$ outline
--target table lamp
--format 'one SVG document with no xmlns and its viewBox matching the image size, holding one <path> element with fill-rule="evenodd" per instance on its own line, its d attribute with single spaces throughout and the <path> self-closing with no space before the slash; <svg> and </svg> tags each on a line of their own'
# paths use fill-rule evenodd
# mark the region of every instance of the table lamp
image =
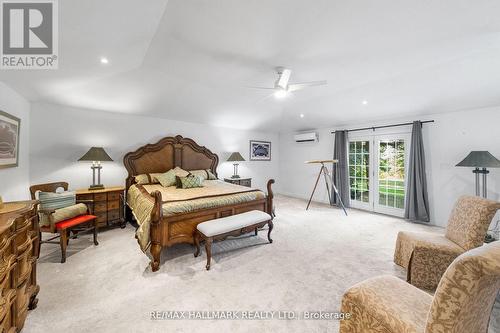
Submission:
<svg viewBox="0 0 500 333">
<path fill-rule="evenodd" d="M 81 157 L 78 161 L 92 161 L 91 167 L 93 174 L 93 183 L 89 188 L 89 190 L 105 189 L 101 182 L 101 178 L 100 174 L 102 167 L 100 162 L 107 161 L 113 161 L 111 158 L 102 147 L 91 147 L 88 152 Z M 97 185 L 96 183 L 96 168 L 98 172 Z"/>
<path fill-rule="evenodd" d="M 239 152 L 233 152 L 229 157 L 227 160 L 227 161 L 232 162 L 238 162 L 245 161 L 245 160 Z M 238 163 L 233 163 L 234 169 L 234 174 L 230 177 L 234 179 L 236 178 L 240 178 L 240 176 L 238 174 Z"/>
<path fill-rule="evenodd" d="M 482 174 L 482 197 L 487 198 L 487 175 L 489 172 L 487 169 L 488 167 L 493 168 L 500 168 L 500 161 L 487 151 L 471 151 L 468 156 L 456 165 L 462 167 L 471 167 L 476 168 L 472 171 L 475 175 L 475 192 L 476 196 L 480 196 L 480 188 L 479 175 Z"/>
</svg>

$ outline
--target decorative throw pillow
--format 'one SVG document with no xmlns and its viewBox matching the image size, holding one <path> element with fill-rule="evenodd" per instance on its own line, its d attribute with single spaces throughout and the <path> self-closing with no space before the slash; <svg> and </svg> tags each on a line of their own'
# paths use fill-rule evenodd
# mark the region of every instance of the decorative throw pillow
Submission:
<svg viewBox="0 0 500 333">
<path fill-rule="evenodd" d="M 161 174 L 153 174 L 152 173 L 162 186 L 166 187 L 176 185 L 177 185 L 178 188 L 180 183 L 176 180 L 176 177 L 185 177 L 191 174 L 187 171 L 186 171 L 179 167 L 175 167 L 175 168 L 170 170 L 165 173 Z"/>
<path fill-rule="evenodd" d="M 151 183 L 154 184 L 160 183 L 158 179 L 159 176 L 163 174 L 161 173 L 153 173 L 149 174 L 149 175 L 151 179 Z"/>
<path fill-rule="evenodd" d="M 54 210 L 62 208 L 71 206 L 76 204 L 76 193 L 73 191 L 65 191 L 60 193 L 48 192 L 39 192 L 40 209 L 45 210 Z"/>
<path fill-rule="evenodd" d="M 134 177 L 137 184 L 147 184 L 149 183 L 149 179 L 148 174 L 141 174 Z"/>
<path fill-rule="evenodd" d="M 141 174 L 134 177 L 137 184 L 143 184 L 141 185 L 148 184 L 155 184 L 160 183 L 158 179 L 158 176 L 162 175 L 162 173 L 151 173 L 149 174 Z"/>
<path fill-rule="evenodd" d="M 60 193 L 48 192 L 39 192 L 38 197 L 40 202 L 39 209 L 42 210 L 58 210 L 73 206 L 76 204 L 76 193 L 73 191 L 65 191 Z M 50 223 L 46 214 L 39 214 L 40 220 L 40 225 L 49 225 Z"/>
<path fill-rule="evenodd" d="M 80 203 L 74 205 L 58 209 L 52 214 L 53 221 L 56 223 L 70 219 L 87 213 L 87 207 L 84 203 Z M 46 214 L 40 214 L 40 226 L 49 226 L 50 222 Z"/>
<path fill-rule="evenodd" d="M 189 172 L 179 167 L 176 167 L 173 169 L 176 175 L 177 176 L 181 177 L 185 177 L 189 175 Z"/>
<path fill-rule="evenodd" d="M 176 184 L 176 174 L 173 168 L 165 173 L 162 174 L 156 177 L 161 185 L 164 187 L 167 187 L 172 186 Z"/>
<path fill-rule="evenodd" d="M 217 176 L 215 176 L 210 169 L 206 169 L 205 171 L 207 172 L 207 179 L 210 180 L 216 180 L 218 179 Z"/>
<path fill-rule="evenodd" d="M 191 173 L 189 174 L 197 176 L 202 178 L 202 180 L 207 180 L 208 178 L 208 174 L 206 170 L 193 170 L 189 172 Z"/>
<path fill-rule="evenodd" d="M 181 182 L 182 188 L 183 189 L 193 188 L 202 187 L 202 178 L 198 176 L 193 175 L 189 175 L 186 177 L 179 177 Z"/>
</svg>

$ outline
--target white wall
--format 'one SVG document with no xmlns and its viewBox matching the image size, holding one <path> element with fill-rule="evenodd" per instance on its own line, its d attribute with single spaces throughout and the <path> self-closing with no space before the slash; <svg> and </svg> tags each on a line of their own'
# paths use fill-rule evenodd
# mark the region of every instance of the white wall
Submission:
<svg viewBox="0 0 500 333">
<path fill-rule="evenodd" d="M 125 154 L 149 143 L 154 143 L 166 136 L 181 135 L 192 139 L 219 155 L 219 177 L 230 176 L 234 170 L 232 164 L 225 161 L 231 151 L 239 151 L 248 161 L 249 145 L 249 139 L 272 141 L 272 161 L 252 161 L 240 162 L 239 173 L 242 177 L 253 177 L 252 186 L 264 189 L 268 178 L 275 178 L 278 184 L 279 166 L 279 155 L 278 134 L 263 133 L 215 127 L 199 124 L 155 118 L 73 108 L 35 102 L 32 106 L 31 119 L 31 153 L 30 157 L 31 167 L 30 177 L 33 184 L 54 181 L 68 181 L 71 188 L 86 188 L 92 183 L 90 163 L 76 161 L 92 146 L 103 146 L 114 161 L 103 164 L 102 183 L 107 186 L 124 184 L 127 174 L 122 161 Z"/>
<path fill-rule="evenodd" d="M 435 123 L 424 125 L 423 130 L 431 211 L 431 223 L 445 227 L 450 212 L 456 199 L 462 194 L 474 194 L 474 180 L 471 169 L 454 167 L 472 150 L 487 150 L 500 159 L 500 107 L 482 109 L 430 115 L 421 118 L 421 120 L 434 119 Z M 333 152 L 333 137 L 330 133 L 332 129 L 320 129 L 320 142 L 316 144 L 301 145 L 293 142 L 292 133 L 285 133 L 280 135 L 280 176 L 282 193 L 304 198 L 309 196 L 317 174 L 317 168 L 310 165 L 305 165 L 304 161 L 310 159 L 332 158 Z M 500 169 L 491 169 L 488 178 L 489 199 L 500 200 Z M 396 122 L 417 120 L 413 119 L 398 119 L 381 122 L 347 124 L 340 127 L 347 129 L 382 124 L 391 124 Z M 315 196 L 316 200 L 326 202 L 328 197 L 321 183 L 320 192 Z"/>
<path fill-rule="evenodd" d="M 21 131 L 20 138 L 19 165 L 16 167 L 0 169 L 0 196 L 6 201 L 24 200 L 29 199 L 29 149 L 30 151 L 29 139 L 30 121 L 29 117 L 30 111 L 30 105 L 28 101 L 5 84 L 0 81 L 0 110 L 8 113 L 21 119 L 20 130 Z"/>
</svg>

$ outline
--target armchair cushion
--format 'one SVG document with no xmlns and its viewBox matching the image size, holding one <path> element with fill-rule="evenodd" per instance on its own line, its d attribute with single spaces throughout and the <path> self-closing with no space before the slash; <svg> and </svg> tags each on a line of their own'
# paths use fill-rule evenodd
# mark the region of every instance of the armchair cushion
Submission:
<svg viewBox="0 0 500 333">
<path fill-rule="evenodd" d="M 57 230 L 61 230 L 65 229 L 84 223 L 91 221 L 97 218 L 96 216 L 92 215 L 79 215 L 79 216 L 69 219 L 63 221 L 55 224 Z"/>
<path fill-rule="evenodd" d="M 64 221 L 78 216 L 87 214 L 87 206 L 82 203 L 58 209 L 56 209 L 52 215 L 53 220 L 56 224 L 62 221 Z M 50 222 L 49 217 L 45 214 L 40 214 L 40 226 L 50 226 Z"/>
<path fill-rule="evenodd" d="M 442 276 L 453 260 L 465 251 L 465 250 L 441 234 L 427 233 L 399 232 L 397 238 L 394 259 L 395 263 L 407 269 L 407 281 L 420 288 L 432 290 L 436 288 Z"/>
<path fill-rule="evenodd" d="M 350 317 L 340 322 L 340 333 L 361 332 L 406 333 L 424 332 L 427 317 L 432 301 L 432 297 L 426 293 L 393 276 L 380 276 L 366 280 L 351 287 L 343 296 L 341 308 L 341 312 L 346 313 L 350 313 Z"/>
<path fill-rule="evenodd" d="M 459 246 L 445 237 L 444 235 L 440 234 L 425 232 L 404 232 L 402 231 L 398 233 L 396 244 L 396 247 L 394 255 L 394 262 L 399 265 L 405 268 L 409 268 L 410 261 L 415 247 L 430 248 L 436 253 L 440 251 L 444 251 L 453 253 L 457 256 L 466 251 Z"/>
<path fill-rule="evenodd" d="M 500 203 L 495 201 L 490 200 L 479 197 L 469 196 L 463 196 L 458 199 L 450 216 L 446 230 L 446 237 L 462 247 L 465 251 L 478 247 L 482 245 L 488 228 L 497 210 L 500 209 Z"/>
</svg>

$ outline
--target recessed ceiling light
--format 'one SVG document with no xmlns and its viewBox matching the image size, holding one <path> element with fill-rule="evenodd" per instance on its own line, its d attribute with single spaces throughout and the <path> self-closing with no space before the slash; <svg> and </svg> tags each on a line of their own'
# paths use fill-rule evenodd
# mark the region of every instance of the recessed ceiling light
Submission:
<svg viewBox="0 0 500 333">
<path fill-rule="evenodd" d="M 362 101 L 363 106 L 364 105 L 367 105 L 369 103 L 367 102 L 369 101 L 366 100 Z"/>
<path fill-rule="evenodd" d="M 279 99 L 286 97 L 288 93 L 286 92 L 288 91 L 284 90 L 280 89 L 281 90 L 277 90 L 274 94 L 274 96 L 277 98 L 281 98 Z"/>
<path fill-rule="evenodd" d="M 304 118 L 305 115 L 302 113 L 298 116 L 300 116 L 300 118 Z"/>
<path fill-rule="evenodd" d="M 102 65 L 103 64 L 108 64 L 109 62 L 109 60 L 105 57 L 101 57 L 100 61 Z"/>
</svg>

